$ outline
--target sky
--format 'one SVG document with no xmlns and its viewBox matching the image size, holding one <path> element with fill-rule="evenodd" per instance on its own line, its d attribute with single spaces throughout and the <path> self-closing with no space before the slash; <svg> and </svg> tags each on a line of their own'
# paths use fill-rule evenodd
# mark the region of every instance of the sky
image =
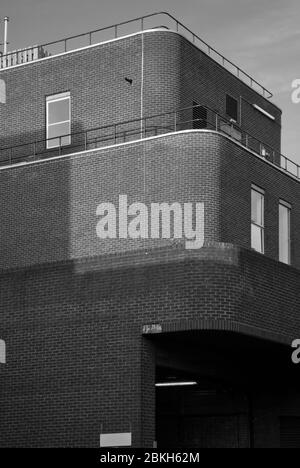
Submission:
<svg viewBox="0 0 300 468">
<path fill-rule="evenodd" d="M 2 43 L 4 15 L 10 17 L 8 36 L 10 50 L 48 42 L 85 32 L 158 11 L 167 11 L 207 42 L 270 90 L 275 95 L 271 100 L 283 110 L 282 129 L 282 153 L 300 164 L 300 104 L 293 103 L 291 98 L 293 81 L 300 78 L 300 0 L 150 0 L 0 0 L 0 37 Z"/>
</svg>

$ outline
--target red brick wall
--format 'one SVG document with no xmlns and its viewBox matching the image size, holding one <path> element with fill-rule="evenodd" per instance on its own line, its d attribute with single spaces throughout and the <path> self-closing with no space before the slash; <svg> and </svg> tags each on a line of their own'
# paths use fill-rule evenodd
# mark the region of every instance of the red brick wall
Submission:
<svg viewBox="0 0 300 468">
<path fill-rule="evenodd" d="M 245 150 L 220 136 L 222 140 L 220 160 L 221 168 L 221 215 L 222 233 L 221 237 L 223 242 L 231 242 L 248 248 L 251 244 L 251 236 L 249 222 L 251 218 L 251 184 L 255 184 L 265 190 L 265 255 L 278 259 L 279 251 L 279 222 L 278 211 L 280 198 L 292 205 L 291 216 L 291 250 L 292 266 L 299 268 L 300 264 L 299 234 L 300 230 L 300 182 L 255 156 L 246 152 Z"/>
<path fill-rule="evenodd" d="M 142 328 L 144 324 L 158 323 L 162 325 L 162 333 L 184 330 L 214 329 L 229 330 L 289 344 L 300 333 L 299 306 L 299 272 L 254 253 L 229 246 L 214 245 L 188 255 L 183 251 L 176 256 L 169 250 L 154 252 L 148 256 L 110 257 L 105 264 L 103 256 L 85 266 L 85 273 L 73 262 L 42 267 L 12 271 L 1 275 L 0 287 L 1 306 L 0 329 L 7 346 L 7 364 L 0 367 L 0 387 L 2 406 L 2 417 L 0 439 L 0 446 L 99 446 L 99 431 L 128 431 L 131 425 L 134 446 L 145 445 L 150 447 L 154 437 L 154 373 L 155 355 L 150 343 L 143 343 Z M 260 394 L 263 390 L 261 382 L 257 382 Z"/>
<path fill-rule="evenodd" d="M 258 104 L 276 117 L 276 124 L 242 102 L 242 113 L 239 117 L 244 128 L 278 150 L 280 149 L 280 121 L 281 113 L 278 108 L 262 97 L 178 34 L 166 31 L 154 31 L 149 33 L 140 34 L 94 47 L 38 62 L 0 71 L 0 77 L 5 80 L 7 91 L 7 104 L 0 104 L 0 147 L 46 139 L 46 115 L 45 102 L 46 96 L 70 90 L 71 100 L 72 132 L 76 132 L 132 119 L 139 119 L 141 115 L 142 48 L 144 47 L 143 115 L 147 116 L 173 110 L 192 105 L 193 101 L 206 105 L 225 115 L 226 92 L 240 100 L 240 96 L 252 103 Z M 173 125 L 173 118 L 160 119 L 160 124 Z M 80 144 L 80 137 L 73 137 L 73 142 Z M 19 156 L 25 152 L 29 154 L 31 150 L 27 148 L 22 150 Z M 132 85 L 125 81 L 125 77 L 132 79 Z M 149 120 L 148 125 L 155 123 Z M 43 145 L 38 144 L 40 150 Z"/>
<path fill-rule="evenodd" d="M 103 202 L 113 202 L 117 207 L 119 194 L 128 194 L 128 203 L 143 202 L 149 207 L 151 202 L 193 202 L 205 202 L 205 242 L 215 241 L 234 243 L 250 249 L 250 222 L 251 216 L 250 199 L 252 182 L 266 190 L 265 242 L 266 255 L 278 259 L 278 204 L 280 197 L 292 204 L 292 265 L 300 267 L 299 230 L 299 182 L 262 160 L 249 153 L 221 135 L 204 132 L 192 132 L 168 136 L 113 148 L 99 150 L 86 154 L 0 170 L 0 209 L 1 217 L 0 232 L 2 240 L 0 247 L 0 268 L 7 268 L 125 251 L 171 245 L 175 247 L 182 241 L 175 240 L 100 240 L 96 234 L 96 226 L 99 219 L 96 215 L 96 207 Z"/>
<path fill-rule="evenodd" d="M 244 131 L 248 132 L 263 142 L 280 151 L 281 139 L 281 111 L 269 100 L 264 98 L 231 74 L 200 50 L 184 39 L 180 38 L 181 59 L 180 64 L 181 86 L 181 108 L 192 105 L 192 101 L 196 101 L 200 104 L 208 106 L 222 115 L 226 117 L 226 94 L 232 95 L 238 102 L 238 123 Z M 253 108 L 252 104 L 256 104 L 268 112 L 276 118 L 275 122 L 271 120 Z M 214 124 L 214 118 L 209 116 L 208 117 Z"/>
<path fill-rule="evenodd" d="M 119 194 L 127 194 L 129 203 L 144 202 L 150 210 L 150 202 L 204 202 L 206 206 L 206 241 L 220 240 L 220 232 L 219 220 L 220 216 L 219 183 L 220 179 L 218 157 L 217 140 L 213 141 L 208 135 L 188 135 L 183 134 L 160 138 L 72 157 L 47 161 L 20 167 L 14 167 L 0 171 L 0 211 L 2 218 L 0 229 L 1 236 L 4 240 L 0 246 L 0 267 L 5 268 L 45 263 L 82 257 L 90 257 L 101 254 L 156 247 L 170 244 L 175 247 L 181 240 L 107 239 L 99 239 L 96 234 L 96 225 L 100 218 L 96 216 L 96 208 L 100 203 L 111 202 L 118 206 Z"/>
<path fill-rule="evenodd" d="M 98 127 L 119 121 L 139 118 L 140 108 L 141 46 L 141 36 L 134 37 L 58 57 L 43 61 L 1 71 L 1 78 L 6 81 L 7 97 L 7 103 L 0 106 L 1 130 L 1 146 L 38 140 L 46 139 L 46 96 L 70 90 L 71 96 L 71 106 L 72 132 L 78 132 L 85 129 Z M 125 77 L 134 78 L 132 87 L 125 81 Z"/>
<path fill-rule="evenodd" d="M 175 135 L 81 155 L 0 170 L 0 269 L 1 337 L 7 344 L 7 364 L 0 367 L 0 390 L 2 405 L 0 446 L 99 446 L 99 432 L 133 431 L 133 444 L 151 447 L 154 436 L 154 397 L 155 349 L 142 335 L 143 324 L 161 323 L 163 334 L 176 330 L 215 329 L 229 330 L 287 344 L 300 333 L 299 308 L 299 270 L 277 263 L 277 246 L 278 198 L 284 198 L 292 204 L 293 266 L 300 266 L 297 233 L 299 229 L 299 195 L 297 182 L 219 135 L 199 132 Z M 92 49 L 1 72 L 7 83 L 8 102 L 0 107 L 2 143 L 45 137 L 45 95 L 69 89 L 74 97 L 72 104 L 73 131 L 138 116 L 140 111 L 140 73 L 141 35 Z M 193 99 L 223 109 L 226 89 L 239 90 L 264 108 L 267 104 L 232 77 L 217 67 L 204 55 L 177 35 L 158 32 L 145 35 L 145 111 L 150 113 L 190 104 Z M 117 202 L 119 193 L 127 194 L 130 201 L 205 202 L 205 247 L 197 252 L 188 252 L 171 242 L 100 242 L 96 235 L 96 206 L 103 201 Z M 266 189 L 266 256 L 235 247 L 216 244 L 223 241 L 250 248 L 250 192 L 252 182 Z M 259 120 L 257 132 L 279 144 L 279 133 Z M 190 84 L 192 76 L 199 76 L 199 87 Z M 267 110 L 279 117 L 279 112 L 269 103 Z M 129 74 L 133 81 L 131 88 L 123 78 Z M 190 74 L 191 65 L 199 68 L 198 74 Z M 165 250 L 153 251 L 165 245 Z"/>
</svg>

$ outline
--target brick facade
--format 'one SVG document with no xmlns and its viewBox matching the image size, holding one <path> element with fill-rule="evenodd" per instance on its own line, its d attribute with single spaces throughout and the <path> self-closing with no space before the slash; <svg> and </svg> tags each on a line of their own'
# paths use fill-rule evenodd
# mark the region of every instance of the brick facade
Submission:
<svg viewBox="0 0 300 468">
<path fill-rule="evenodd" d="M 300 207 L 296 200 L 299 182 L 260 158 L 248 152 L 224 136 L 212 132 L 191 131 L 145 140 L 108 149 L 101 149 L 86 153 L 19 166 L 14 166 L 0 171 L 0 202 L 2 221 L 0 228 L 1 238 L 6 239 L 1 244 L 0 269 L 93 256 L 102 254 L 157 247 L 170 244 L 176 247 L 182 240 L 125 239 L 100 240 L 96 234 L 97 217 L 96 210 L 99 203 L 112 202 L 117 206 L 119 194 L 128 194 L 128 203 L 141 202 L 150 208 L 152 202 L 159 203 L 188 202 L 205 204 L 205 243 L 210 241 L 234 243 L 247 248 L 251 246 L 249 221 L 251 217 L 250 199 L 252 182 L 264 189 L 266 206 L 265 231 L 266 255 L 278 260 L 278 199 L 284 199 L 292 205 L 291 235 L 292 243 L 292 265 L 299 268 L 299 231 Z"/>
<path fill-rule="evenodd" d="M 276 447 L 285 439 L 282 430 L 291 416 L 300 417 L 298 368 L 291 366 L 290 342 L 300 334 L 299 299 L 300 271 L 300 224 L 299 181 L 224 135 L 213 131 L 189 130 L 84 152 L 78 146 L 76 154 L 39 161 L 28 160 L 18 165 L 0 168 L 0 331 L 7 348 L 7 364 L 0 367 L 0 392 L 2 403 L 0 446 L 44 446 L 99 447 L 99 432 L 133 432 L 133 446 L 151 448 L 158 433 L 155 423 L 155 407 L 165 400 L 156 398 L 155 385 L 158 369 L 170 362 L 180 365 L 176 350 L 191 364 L 193 356 L 187 348 L 192 342 L 199 376 L 209 371 L 214 379 L 221 378 L 243 390 L 245 396 L 224 397 L 222 410 L 208 422 L 200 444 L 219 443 L 223 433 L 222 446 L 233 446 L 232 438 L 239 438 L 239 446 Z M 228 72 L 178 33 L 157 30 L 138 34 L 63 55 L 0 71 L 7 88 L 6 104 L 0 103 L 0 146 L 45 139 L 45 97 L 49 95 L 70 90 L 72 106 L 72 132 L 150 115 L 190 106 L 195 101 L 213 108 L 225 116 L 226 92 L 239 101 L 239 124 L 279 152 L 280 148 L 280 110 Z M 205 203 L 204 247 L 197 251 L 185 250 L 182 240 L 119 239 L 101 240 L 96 235 L 96 207 L 103 202 L 118 204 L 119 194 L 127 194 L 129 203 Z M 265 189 L 265 256 L 251 250 L 251 183 Z M 291 203 L 292 267 L 278 262 L 278 199 Z M 203 409 L 195 393 L 195 405 L 186 404 L 183 415 L 189 417 Z M 257 104 L 275 117 L 275 123 L 254 109 L 252 104 Z M 198 419 L 183 436 L 189 438 L 202 427 Z M 165 117 L 164 123 L 168 126 L 171 118 Z M 220 411 L 216 399 L 214 411 Z"/>
<path fill-rule="evenodd" d="M 76 262 L 11 271 L 1 277 L 1 333 L 7 344 L 8 352 L 7 366 L 1 367 L 2 429 L 0 439 L 1 446 L 13 445 L 46 446 L 97 446 L 101 425 L 108 432 L 133 429 L 133 446 L 141 446 L 141 437 L 149 448 L 154 436 L 154 394 L 153 377 L 154 355 L 149 343 L 143 343 L 142 328 L 145 323 L 160 323 L 167 334 L 168 324 L 173 324 L 173 330 L 198 330 L 202 328 L 213 329 L 213 321 L 222 330 L 222 321 L 234 330 L 234 322 L 263 338 L 289 343 L 299 329 L 300 325 L 297 315 L 299 308 L 299 298 L 294 285 L 299 284 L 299 272 L 284 267 L 271 260 L 245 250 L 215 244 L 192 255 L 182 251 L 177 260 L 170 250 L 154 252 L 144 259 L 140 256 L 114 257 L 104 267 L 102 258 L 95 259 L 83 273 L 78 271 Z M 278 288 L 277 283 L 288 284 L 289 288 Z M 141 385 L 147 388 L 141 401 Z"/>
</svg>

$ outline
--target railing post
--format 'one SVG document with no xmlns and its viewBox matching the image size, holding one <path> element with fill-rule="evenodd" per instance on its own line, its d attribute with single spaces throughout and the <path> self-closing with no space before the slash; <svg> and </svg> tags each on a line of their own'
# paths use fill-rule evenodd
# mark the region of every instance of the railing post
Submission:
<svg viewBox="0 0 300 468">
<path fill-rule="evenodd" d="M 89 36 L 89 45 L 92 45 L 92 34 L 90 31 Z"/>
<path fill-rule="evenodd" d="M 64 42 L 64 51 L 67 52 L 67 39 L 65 39 Z"/>
<path fill-rule="evenodd" d="M 116 145 L 117 141 L 117 126 L 118 125 L 114 124 L 114 142 Z"/>
</svg>

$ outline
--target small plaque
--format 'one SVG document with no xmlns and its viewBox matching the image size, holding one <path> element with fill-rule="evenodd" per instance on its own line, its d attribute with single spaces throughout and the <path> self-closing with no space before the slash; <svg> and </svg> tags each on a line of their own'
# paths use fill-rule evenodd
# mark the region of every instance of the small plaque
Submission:
<svg viewBox="0 0 300 468">
<path fill-rule="evenodd" d="M 144 325 L 143 328 L 143 334 L 153 334 L 162 333 L 162 326 L 159 324 L 152 324 L 148 325 Z"/>
</svg>

